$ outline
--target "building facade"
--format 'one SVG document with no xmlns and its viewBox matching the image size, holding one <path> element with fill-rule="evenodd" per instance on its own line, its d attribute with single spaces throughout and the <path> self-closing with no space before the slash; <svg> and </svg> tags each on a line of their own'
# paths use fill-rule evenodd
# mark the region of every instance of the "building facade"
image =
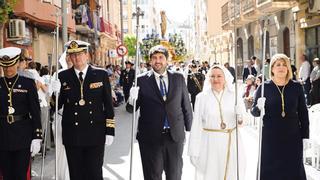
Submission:
<svg viewBox="0 0 320 180">
<path fill-rule="evenodd" d="M 293 64 L 299 67 L 300 65 L 298 60 L 302 54 L 306 54 L 310 60 L 319 55 L 319 43 L 317 38 L 319 38 L 319 11 L 310 12 L 310 1 L 304 0 L 228 0 L 222 7 L 222 28 L 225 30 L 230 32 L 229 47 L 236 47 L 232 52 L 232 48 L 229 49 L 231 54 L 235 57 L 238 69 L 242 70 L 245 60 L 249 60 L 253 55 L 257 57 L 261 60 L 261 64 L 267 58 L 271 57 L 277 53 L 283 53 L 290 57 Z M 264 36 L 266 39 L 266 48 L 264 48 L 263 41 Z M 263 50 L 265 50 L 265 57 L 263 57 Z M 234 35 L 236 37 L 231 39 Z"/>
</svg>

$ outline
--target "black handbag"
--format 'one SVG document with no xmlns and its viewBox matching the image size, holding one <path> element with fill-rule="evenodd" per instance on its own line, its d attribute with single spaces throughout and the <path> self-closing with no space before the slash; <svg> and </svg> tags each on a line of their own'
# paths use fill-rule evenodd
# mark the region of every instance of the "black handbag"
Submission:
<svg viewBox="0 0 320 180">
<path fill-rule="evenodd" d="M 133 113 L 133 106 L 127 102 L 126 107 L 126 111 L 130 113 Z"/>
</svg>

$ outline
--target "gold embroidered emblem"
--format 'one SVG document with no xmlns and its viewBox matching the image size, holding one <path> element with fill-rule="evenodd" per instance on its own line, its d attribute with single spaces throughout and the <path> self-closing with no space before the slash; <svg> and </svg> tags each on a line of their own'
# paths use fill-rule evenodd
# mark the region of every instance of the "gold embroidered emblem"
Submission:
<svg viewBox="0 0 320 180">
<path fill-rule="evenodd" d="M 78 48 L 78 43 L 77 45 L 76 41 L 72 41 L 70 44 L 71 49 L 75 49 Z"/>
<path fill-rule="evenodd" d="M 93 89 L 98 88 L 104 85 L 103 84 L 102 82 L 97 82 L 95 83 L 91 83 L 89 87 L 91 88 L 89 89 Z"/>
</svg>

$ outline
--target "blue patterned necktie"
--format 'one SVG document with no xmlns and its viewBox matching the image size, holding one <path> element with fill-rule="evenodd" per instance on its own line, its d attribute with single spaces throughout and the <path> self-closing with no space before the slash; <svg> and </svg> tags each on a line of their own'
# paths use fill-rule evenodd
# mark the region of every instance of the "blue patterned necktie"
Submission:
<svg viewBox="0 0 320 180">
<path fill-rule="evenodd" d="M 167 94 L 166 85 L 162 75 L 159 76 L 160 80 L 160 91 L 164 101 L 166 101 L 167 97 Z M 170 128 L 169 126 L 168 119 L 167 115 L 165 115 L 164 126 L 164 128 Z"/>
</svg>

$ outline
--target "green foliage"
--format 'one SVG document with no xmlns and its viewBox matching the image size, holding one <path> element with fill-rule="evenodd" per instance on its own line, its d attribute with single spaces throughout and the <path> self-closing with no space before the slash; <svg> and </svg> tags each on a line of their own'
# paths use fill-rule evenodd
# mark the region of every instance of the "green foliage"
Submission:
<svg viewBox="0 0 320 180">
<path fill-rule="evenodd" d="M 178 61 L 183 60 L 184 58 L 187 54 L 187 50 L 185 46 L 185 43 L 184 43 L 182 38 L 180 34 L 179 35 L 177 34 L 172 34 L 174 35 L 169 34 L 169 41 L 170 45 L 174 50 L 175 53 L 173 57 L 173 60 Z"/>
<path fill-rule="evenodd" d="M 17 1 L 18 0 L 0 0 L 0 24 L 1 24 L 5 23 L 8 19 L 8 15 L 13 12 L 13 8 Z"/>
<path fill-rule="evenodd" d="M 158 34 L 150 34 L 152 35 L 147 34 L 146 37 L 145 36 L 142 40 L 142 43 L 140 43 L 140 51 L 143 56 L 144 59 L 147 63 L 149 59 L 149 58 L 148 54 L 151 47 L 155 46 L 160 44 L 160 39 Z"/>
<path fill-rule="evenodd" d="M 124 43 L 125 45 L 128 49 L 128 56 L 130 57 L 134 57 L 136 54 L 136 43 L 137 41 L 135 36 L 130 35 L 126 35 L 124 38 Z"/>
</svg>

